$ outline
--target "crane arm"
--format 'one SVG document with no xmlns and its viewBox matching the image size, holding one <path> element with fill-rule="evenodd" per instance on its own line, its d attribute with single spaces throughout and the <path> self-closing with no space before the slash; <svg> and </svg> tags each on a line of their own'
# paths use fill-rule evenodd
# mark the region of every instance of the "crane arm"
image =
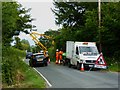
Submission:
<svg viewBox="0 0 120 90">
<path fill-rule="evenodd" d="M 54 41 L 53 38 L 44 34 L 40 34 L 37 32 L 32 32 L 31 34 L 42 36 L 48 39 L 51 39 L 52 41 L 53 46 L 54 45 Z"/>
<path fill-rule="evenodd" d="M 36 32 L 32 32 L 31 34 L 35 34 L 41 36 L 43 36 L 48 39 L 52 39 L 53 38 L 44 34 L 40 34 Z"/>
<path fill-rule="evenodd" d="M 30 35 L 31 36 L 33 41 L 43 50 L 44 54 L 44 56 L 48 57 L 46 55 L 47 48 L 38 40 L 36 35 L 40 36 L 44 36 L 45 38 L 50 39 L 52 40 L 52 44 L 54 45 L 54 40 L 52 38 L 52 37 L 42 34 L 40 34 L 36 32 L 31 32 Z"/>
<path fill-rule="evenodd" d="M 43 50 L 44 54 L 45 57 L 46 55 L 47 48 L 40 42 L 39 41 L 35 35 L 36 34 L 30 33 L 30 35 L 35 43 Z"/>
</svg>

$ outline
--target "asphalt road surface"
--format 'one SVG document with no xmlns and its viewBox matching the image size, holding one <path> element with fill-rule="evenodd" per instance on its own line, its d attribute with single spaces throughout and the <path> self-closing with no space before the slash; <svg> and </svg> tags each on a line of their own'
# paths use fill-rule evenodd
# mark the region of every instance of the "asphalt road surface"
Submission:
<svg viewBox="0 0 120 90">
<path fill-rule="evenodd" d="M 50 64 L 46 67 L 35 67 L 37 71 L 41 73 L 50 83 L 53 86 L 49 88 L 118 88 L 118 87 L 120 83 L 118 83 L 118 73 L 110 72 L 93 71 L 86 71 L 82 72 L 73 68 L 68 68 L 67 66 L 57 65 L 53 63 Z M 27 64 L 28 62 L 28 60 L 24 60 L 26 61 Z"/>
</svg>

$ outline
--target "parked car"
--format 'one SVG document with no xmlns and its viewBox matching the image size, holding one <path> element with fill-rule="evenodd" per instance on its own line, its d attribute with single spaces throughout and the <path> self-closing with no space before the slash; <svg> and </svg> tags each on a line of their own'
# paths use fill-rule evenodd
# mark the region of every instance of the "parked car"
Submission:
<svg viewBox="0 0 120 90">
<path fill-rule="evenodd" d="M 30 59 L 32 54 L 32 52 L 27 52 L 26 55 L 26 59 Z"/>
<path fill-rule="evenodd" d="M 45 66 L 49 65 L 48 64 L 48 58 L 45 57 L 43 53 L 36 53 L 32 54 L 32 55 L 29 61 L 29 65 L 32 67 L 40 65 Z"/>
</svg>

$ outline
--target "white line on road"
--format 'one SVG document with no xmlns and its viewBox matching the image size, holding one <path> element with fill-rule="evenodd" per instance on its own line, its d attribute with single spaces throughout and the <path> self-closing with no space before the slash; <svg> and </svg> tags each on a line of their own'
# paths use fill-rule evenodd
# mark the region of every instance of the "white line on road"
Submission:
<svg viewBox="0 0 120 90">
<path fill-rule="evenodd" d="M 48 80 L 40 73 L 37 69 L 33 68 L 36 72 L 37 70 L 37 73 L 41 75 L 44 80 L 46 81 L 49 86 L 49 87 L 53 87 L 52 86 Z"/>
</svg>

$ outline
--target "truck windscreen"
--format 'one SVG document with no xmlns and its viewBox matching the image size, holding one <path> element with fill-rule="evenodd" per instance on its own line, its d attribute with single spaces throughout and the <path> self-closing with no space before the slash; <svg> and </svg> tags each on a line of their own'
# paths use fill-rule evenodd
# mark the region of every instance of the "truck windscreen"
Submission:
<svg viewBox="0 0 120 90">
<path fill-rule="evenodd" d="M 80 54 L 87 55 L 98 55 L 99 54 L 97 48 L 98 47 L 92 47 L 80 46 L 79 48 Z"/>
</svg>

